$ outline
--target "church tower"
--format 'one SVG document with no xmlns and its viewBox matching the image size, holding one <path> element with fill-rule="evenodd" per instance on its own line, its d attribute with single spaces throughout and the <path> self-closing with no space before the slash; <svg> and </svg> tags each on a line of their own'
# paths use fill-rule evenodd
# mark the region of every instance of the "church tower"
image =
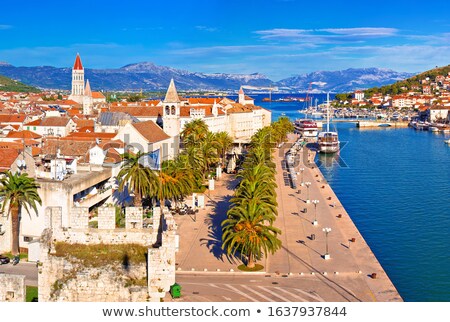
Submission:
<svg viewBox="0 0 450 322">
<path fill-rule="evenodd" d="M 92 92 L 90 87 L 89 80 L 87 80 L 84 92 L 84 96 L 82 97 L 83 103 L 83 114 L 86 115 L 91 115 L 92 113 L 93 101 L 92 96 Z"/>
<path fill-rule="evenodd" d="M 171 79 L 165 98 L 163 102 L 163 129 L 165 133 L 172 137 L 176 136 L 180 134 L 180 108 L 181 102 L 178 96 L 176 88 L 173 79 Z"/>
<path fill-rule="evenodd" d="M 174 156 L 178 155 L 179 151 L 181 125 L 180 116 L 180 110 L 181 102 L 178 96 L 176 88 L 173 79 L 171 79 L 166 95 L 163 102 L 163 128 L 164 132 L 172 138 L 172 143 L 168 146 L 163 148 L 163 159 L 165 159 L 165 156 Z"/>
<path fill-rule="evenodd" d="M 245 105 L 245 94 L 241 85 L 239 92 L 238 93 L 238 103 L 244 105 Z"/>
<path fill-rule="evenodd" d="M 83 98 L 85 89 L 84 88 L 84 69 L 82 65 L 81 59 L 78 53 L 77 54 L 74 65 L 72 71 L 72 89 L 71 94 L 69 97 L 69 99 L 73 100 L 80 104 L 83 104 Z"/>
</svg>

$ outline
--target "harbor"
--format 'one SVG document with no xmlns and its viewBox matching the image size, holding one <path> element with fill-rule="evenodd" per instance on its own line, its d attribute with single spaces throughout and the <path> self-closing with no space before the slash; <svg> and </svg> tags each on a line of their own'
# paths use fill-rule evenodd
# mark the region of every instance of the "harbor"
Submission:
<svg viewBox="0 0 450 322">
<path fill-rule="evenodd" d="M 401 297 L 353 222 L 343 205 L 327 182 L 319 167 L 314 163 L 315 153 L 307 144 L 299 145 L 299 152 L 294 158 L 295 189 L 292 185 L 286 154 L 298 139 L 299 135 L 289 135 L 289 141 L 275 151 L 277 195 L 279 214 L 274 225 L 281 229 L 282 248 L 262 262 L 264 269 L 259 272 L 244 272 L 237 270 L 235 262 L 224 255 L 218 244 L 221 233 L 220 223 L 225 217 L 236 182 L 233 175 L 226 175 L 218 182 L 214 191 L 208 192 L 209 199 L 205 208 L 200 210 L 195 219 L 188 216 L 175 217 L 181 233 L 185 237 L 180 243 L 180 248 L 177 258 L 177 277 L 188 280 L 200 276 L 233 276 L 237 279 L 245 275 L 256 282 L 271 279 L 272 284 L 288 283 L 290 288 L 314 295 L 314 297 L 304 297 L 304 301 L 403 301 Z M 238 286 L 234 283 L 223 287 L 227 297 L 235 301 L 247 301 L 257 299 L 268 301 L 299 301 L 291 296 L 297 292 L 297 297 L 302 295 L 298 291 L 277 293 L 277 289 L 273 289 L 270 295 L 259 290 L 247 295 L 248 289 L 237 291 Z M 184 283 L 188 301 L 204 301 L 204 296 L 192 294 L 199 287 L 194 283 Z M 330 229 L 329 233 L 323 232 L 325 228 Z"/>
<path fill-rule="evenodd" d="M 449 259 L 446 255 L 446 235 L 441 233 L 441 228 L 449 225 L 448 207 L 450 192 L 448 184 L 450 149 L 445 141 L 450 139 L 450 134 L 446 132 L 420 131 L 404 127 L 372 127 L 356 128 L 355 123 L 347 122 L 337 122 L 333 119 L 332 127 L 339 132 L 341 150 L 333 159 L 321 154 L 316 156 L 316 162 L 328 182 L 342 203 L 370 247 L 405 301 L 450 301 L 448 290 L 450 283 L 447 272 L 444 268 L 450 265 Z M 273 118 L 277 119 L 282 113 L 294 120 L 307 117 L 298 112 L 300 104 L 279 104 L 263 105 L 273 110 Z M 432 186 L 434 189 L 421 189 L 425 186 Z M 321 94 L 318 98 L 323 100 L 325 96 Z M 423 260 L 424 256 L 434 260 Z"/>
</svg>

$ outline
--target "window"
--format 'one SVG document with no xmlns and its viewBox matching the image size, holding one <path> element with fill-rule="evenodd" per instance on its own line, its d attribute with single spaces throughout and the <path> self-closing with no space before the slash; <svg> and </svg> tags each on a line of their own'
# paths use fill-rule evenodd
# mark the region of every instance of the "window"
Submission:
<svg viewBox="0 0 450 322">
<path fill-rule="evenodd" d="M 168 115 L 170 114 L 170 108 L 171 107 L 167 106 L 165 108 L 165 114 Z"/>
<path fill-rule="evenodd" d="M 175 108 L 173 105 L 171 108 L 171 114 L 174 115 L 175 115 Z"/>
<path fill-rule="evenodd" d="M 23 242 L 31 242 L 33 239 L 33 237 L 28 236 L 24 236 L 23 240 L 25 241 Z"/>
</svg>

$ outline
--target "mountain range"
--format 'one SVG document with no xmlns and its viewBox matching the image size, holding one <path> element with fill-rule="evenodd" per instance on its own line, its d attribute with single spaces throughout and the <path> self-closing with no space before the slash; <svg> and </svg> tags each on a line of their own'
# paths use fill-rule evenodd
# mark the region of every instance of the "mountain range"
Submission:
<svg viewBox="0 0 450 322">
<path fill-rule="evenodd" d="M 389 69 L 369 68 L 359 69 L 355 68 L 338 71 L 320 71 L 291 77 L 277 81 L 273 81 L 261 73 L 247 74 L 207 73 L 194 72 L 156 65 L 150 62 L 131 64 L 115 69 L 85 69 L 85 79 L 89 79 L 91 86 L 94 90 L 119 91 L 137 91 L 141 90 L 148 91 L 166 90 L 171 78 L 175 80 L 178 90 L 208 90 L 236 91 L 242 85 L 257 87 L 277 86 L 281 90 L 288 92 L 304 92 L 309 90 L 313 92 L 348 92 L 357 89 L 363 89 L 375 86 L 387 85 L 414 75 L 410 73 L 400 73 Z M 35 86 L 44 89 L 56 89 L 69 90 L 71 86 L 71 68 L 60 68 L 49 66 L 25 67 L 17 67 L 4 62 L 0 62 L 0 74 L 29 85 Z"/>
</svg>

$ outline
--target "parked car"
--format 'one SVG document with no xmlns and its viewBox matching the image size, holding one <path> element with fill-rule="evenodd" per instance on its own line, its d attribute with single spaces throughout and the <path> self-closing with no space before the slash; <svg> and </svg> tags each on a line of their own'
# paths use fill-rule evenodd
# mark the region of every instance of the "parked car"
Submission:
<svg viewBox="0 0 450 322">
<path fill-rule="evenodd" d="M 10 262 L 10 258 L 2 255 L 0 255 L 0 265 L 3 264 L 8 264 Z"/>
</svg>

